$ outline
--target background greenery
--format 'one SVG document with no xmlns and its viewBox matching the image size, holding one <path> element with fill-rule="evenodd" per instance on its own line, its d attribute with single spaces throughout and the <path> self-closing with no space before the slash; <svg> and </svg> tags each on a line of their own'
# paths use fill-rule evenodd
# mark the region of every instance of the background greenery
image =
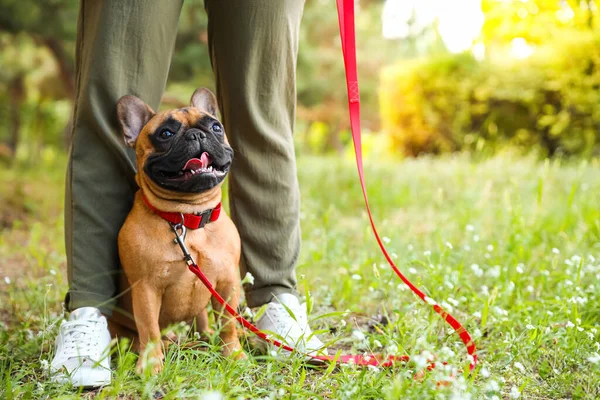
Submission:
<svg viewBox="0 0 600 400">
<path fill-rule="evenodd" d="M 541 156 L 569 155 L 596 156 L 599 151 L 600 48 L 597 30 L 598 8 L 595 1 L 524 0 L 482 0 L 485 23 L 475 44 L 486 50 L 476 58 L 470 51 L 460 54 L 448 54 L 435 22 L 425 27 L 418 23 L 415 14 L 408 19 L 408 35 L 400 39 L 383 39 L 381 32 L 384 0 L 360 0 L 357 17 L 357 40 L 364 133 L 372 133 L 373 150 L 397 158 L 422 154 L 464 151 L 498 152 L 507 146 L 538 151 Z M 73 69 L 78 2 L 74 0 L 0 0 L 0 157 L 34 163 L 48 150 L 67 147 L 70 130 L 71 103 L 74 96 Z M 302 30 L 298 66 L 298 95 L 299 103 L 297 133 L 298 150 L 304 153 L 344 152 L 349 142 L 343 73 L 335 7 L 330 0 L 307 0 Z M 163 105 L 169 107 L 185 104 L 194 88 L 200 86 L 214 87 L 206 43 L 207 20 L 202 0 L 186 0 L 182 11 L 179 33 Z M 510 49 L 514 39 L 523 40 L 536 50 L 530 58 L 511 58 Z"/>
</svg>

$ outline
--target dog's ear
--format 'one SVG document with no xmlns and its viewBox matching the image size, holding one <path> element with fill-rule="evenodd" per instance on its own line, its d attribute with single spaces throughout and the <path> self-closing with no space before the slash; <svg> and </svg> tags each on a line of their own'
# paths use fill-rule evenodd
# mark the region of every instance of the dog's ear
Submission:
<svg viewBox="0 0 600 400">
<path fill-rule="evenodd" d="M 122 129 L 125 142 L 129 147 L 135 147 L 135 143 L 139 134 L 148 121 L 155 115 L 154 111 L 145 103 L 137 97 L 131 95 L 127 95 L 120 98 L 117 104 L 117 115 Z"/>
<path fill-rule="evenodd" d="M 216 117 L 218 112 L 218 104 L 215 96 L 209 89 L 203 88 L 198 88 L 194 93 L 191 98 L 190 105 L 203 111 Z"/>
</svg>

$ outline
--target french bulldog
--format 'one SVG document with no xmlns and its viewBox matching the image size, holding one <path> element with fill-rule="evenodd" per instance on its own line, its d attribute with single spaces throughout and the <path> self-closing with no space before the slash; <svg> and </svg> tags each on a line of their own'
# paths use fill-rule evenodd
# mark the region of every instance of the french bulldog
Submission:
<svg viewBox="0 0 600 400">
<path fill-rule="evenodd" d="M 132 208 L 119 233 L 118 240 L 119 255 L 126 279 L 121 279 L 121 291 L 125 293 L 119 298 L 118 309 L 110 319 L 109 326 L 114 336 L 137 336 L 140 355 L 137 366 L 138 373 L 150 367 L 153 374 L 162 370 L 164 354 L 160 332 L 170 325 L 183 321 L 195 325 L 198 331 L 209 331 L 207 306 L 211 299 L 216 321 L 221 325 L 220 335 L 224 355 L 238 358 L 245 357 L 238 338 L 235 319 L 226 312 L 184 262 L 182 249 L 174 243 L 175 233 L 171 225 L 192 221 L 201 222 L 186 229 L 185 244 L 198 265 L 219 293 L 234 308 L 238 307 L 240 287 L 240 237 L 232 221 L 220 208 L 222 194 L 221 187 L 233 160 L 233 152 L 226 138 L 223 125 L 217 118 L 217 100 L 208 89 L 201 88 L 194 92 L 189 107 L 160 112 L 155 112 L 139 98 L 129 95 L 122 97 L 117 103 L 117 113 L 126 144 L 135 149 L 137 169 L 136 181 L 139 187 Z"/>
</svg>

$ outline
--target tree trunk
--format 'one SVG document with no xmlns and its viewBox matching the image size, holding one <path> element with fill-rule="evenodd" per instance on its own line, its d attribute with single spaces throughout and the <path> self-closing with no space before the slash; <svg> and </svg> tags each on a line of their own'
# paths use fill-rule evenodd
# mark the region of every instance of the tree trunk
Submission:
<svg viewBox="0 0 600 400">
<path fill-rule="evenodd" d="M 13 155 L 16 154 L 16 150 L 20 140 L 21 124 L 21 108 L 25 97 L 24 74 L 20 73 L 9 83 L 10 108 L 9 113 L 11 134 L 8 145 Z"/>
<path fill-rule="evenodd" d="M 70 99 L 75 99 L 75 93 L 74 70 L 72 63 L 62 45 L 60 41 L 54 37 L 42 37 L 41 40 L 44 45 L 50 50 L 58 64 L 59 68 L 60 77 L 66 92 Z"/>
</svg>

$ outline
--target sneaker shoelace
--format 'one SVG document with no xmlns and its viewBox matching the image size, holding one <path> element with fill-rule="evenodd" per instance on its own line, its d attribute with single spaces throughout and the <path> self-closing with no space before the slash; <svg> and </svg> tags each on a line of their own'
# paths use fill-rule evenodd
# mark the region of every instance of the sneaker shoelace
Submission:
<svg viewBox="0 0 600 400">
<path fill-rule="evenodd" d="M 64 334 L 64 355 L 69 358 L 74 357 L 96 355 L 97 352 L 98 342 L 96 331 L 97 331 L 96 326 L 99 321 L 69 321 L 64 323 L 61 328 Z"/>
</svg>

